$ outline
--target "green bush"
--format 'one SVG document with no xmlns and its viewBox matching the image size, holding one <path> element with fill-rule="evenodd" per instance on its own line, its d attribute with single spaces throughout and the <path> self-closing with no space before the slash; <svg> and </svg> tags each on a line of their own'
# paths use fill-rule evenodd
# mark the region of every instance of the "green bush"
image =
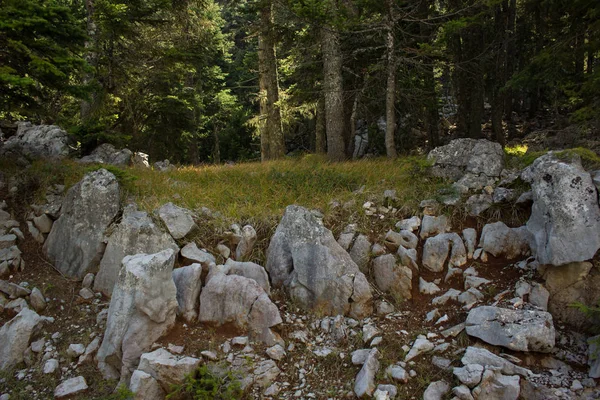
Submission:
<svg viewBox="0 0 600 400">
<path fill-rule="evenodd" d="M 205 364 L 190 374 L 185 377 L 185 381 L 179 385 L 173 385 L 171 394 L 167 395 L 167 399 L 212 400 L 218 400 L 241 399 L 243 394 L 240 382 L 229 372 L 223 376 L 219 376 L 211 372 Z"/>
</svg>

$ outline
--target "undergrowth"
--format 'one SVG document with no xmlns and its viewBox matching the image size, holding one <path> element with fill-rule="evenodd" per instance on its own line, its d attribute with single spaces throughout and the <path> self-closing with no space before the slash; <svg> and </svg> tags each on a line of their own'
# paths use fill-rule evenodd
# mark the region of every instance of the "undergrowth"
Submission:
<svg viewBox="0 0 600 400">
<path fill-rule="evenodd" d="M 202 365 L 193 372 L 187 376 L 182 384 L 172 386 L 172 391 L 167 395 L 166 399 L 197 400 L 220 400 L 241 399 L 243 395 L 243 391 L 241 388 L 241 383 L 234 377 L 233 373 L 229 372 L 221 376 L 211 372 L 206 365 Z"/>
</svg>

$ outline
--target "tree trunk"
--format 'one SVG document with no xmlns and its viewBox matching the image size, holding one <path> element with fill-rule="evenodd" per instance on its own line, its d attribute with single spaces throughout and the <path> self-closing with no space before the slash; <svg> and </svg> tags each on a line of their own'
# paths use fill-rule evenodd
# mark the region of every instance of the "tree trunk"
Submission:
<svg viewBox="0 0 600 400">
<path fill-rule="evenodd" d="M 389 159 L 393 159 L 397 158 L 397 154 L 395 144 L 396 122 L 396 112 L 395 108 L 396 94 L 396 76 L 397 64 L 395 52 L 395 47 L 394 28 L 395 22 L 393 10 L 393 4 L 392 0 L 387 0 L 386 3 L 388 11 L 387 34 L 387 76 L 386 99 L 386 127 L 385 140 L 386 154 Z"/>
<path fill-rule="evenodd" d="M 323 56 L 324 80 L 323 85 L 325 105 L 325 120 L 327 143 L 327 153 L 330 161 L 340 161 L 344 160 L 346 156 L 343 136 L 344 124 L 343 90 L 342 69 L 342 55 L 339 34 L 333 27 L 325 26 L 321 28 L 321 40 Z"/>
<path fill-rule="evenodd" d="M 97 27 L 94 21 L 94 0 L 85 0 L 86 12 L 86 19 L 88 39 L 85 43 L 85 50 L 86 48 L 84 59 L 89 65 L 95 68 L 97 65 L 97 54 L 95 49 L 97 42 Z M 82 100 L 80 106 L 80 112 L 81 120 L 84 122 L 88 121 L 91 117 L 94 105 L 96 101 L 96 93 L 91 92 L 90 95 L 90 101 Z M 83 79 L 83 84 L 87 85 L 91 83 L 94 77 L 92 72 L 84 72 Z"/>
<path fill-rule="evenodd" d="M 213 160 L 214 164 L 220 164 L 221 162 L 220 151 L 219 130 L 216 124 L 213 128 L 213 137 L 214 141 L 213 154 Z"/>
<path fill-rule="evenodd" d="M 495 33 L 494 58 L 494 64 L 492 68 L 491 90 L 492 92 L 492 108 L 491 113 L 492 131 L 497 142 L 504 146 L 505 142 L 503 126 L 503 111 L 504 103 L 501 91 L 505 84 L 505 69 L 507 41 L 507 34 L 505 14 L 508 8 L 508 1 L 506 0 L 501 4 L 495 5 L 494 28 Z"/>
<path fill-rule="evenodd" d="M 281 113 L 279 103 L 279 92 L 277 66 L 273 28 L 272 2 L 269 1 L 261 10 L 261 28 L 259 38 L 259 61 L 261 117 L 265 121 L 262 123 L 261 140 L 261 158 L 264 160 L 281 158 L 285 156 L 285 146 L 281 118 Z"/>
<path fill-rule="evenodd" d="M 317 154 L 326 154 L 326 133 L 325 110 L 325 105 L 324 100 L 321 95 L 317 105 L 316 118 L 315 150 Z"/>
<path fill-rule="evenodd" d="M 507 16 L 506 49 L 506 81 L 508 82 L 512 77 L 515 71 L 516 45 L 516 34 L 515 30 L 516 24 L 516 0 L 509 0 L 508 5 Z M 516 131 L 515 122 L 513 116 L 514 105 L 513 92 L 511 88 L 506 87 L 504 95 L 504 113 L 508 128 L 508 139 L 511 140 L 516 136 Z"/>
</svg>

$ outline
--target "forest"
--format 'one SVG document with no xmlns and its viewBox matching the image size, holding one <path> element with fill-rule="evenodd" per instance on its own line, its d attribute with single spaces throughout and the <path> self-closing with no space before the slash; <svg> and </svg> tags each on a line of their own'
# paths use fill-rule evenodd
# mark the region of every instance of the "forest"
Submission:
<svg viewBox="0 0 600 400">
<path fill-rule="evenodd" d="M 310 152 L 323 153 L 333 162 L 369 155 L 394 157 L 424 151 L 455 137 L 486 138 L 505 144 L 540 128 L 563 129 L 569 126 L 597 135 L 600 125 L 600 2 L 594 0 L 0 0 L 0 126 L 5 132 L 17 121 L 59 125 L 75 136 L 83 156 L 104 142 L 148 153 L 151 158 L 191 164 L 281 158 L 287 155 Z"/>
</svg>

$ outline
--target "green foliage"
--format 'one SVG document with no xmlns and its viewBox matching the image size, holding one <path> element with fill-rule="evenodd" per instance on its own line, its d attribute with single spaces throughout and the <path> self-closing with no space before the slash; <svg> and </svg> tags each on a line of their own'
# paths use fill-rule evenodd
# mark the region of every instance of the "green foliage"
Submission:
<svg viewBox="0 0 600 400">
<path fill-rule="evenodd" d="M 193 372 L 185 377 L 185 381 L 181 384 L 172 386 L 172 392 L 167 395 L 167 399 L 173 399 L 208 400 L 220 400 L 241 399 L 243 394 L 240 382 L 234 378 L 233 373 L 229 372 L 222 376 L 212 373 L 206 365 L 202 365 Z"/>
<path fill-rule="evenodd" d="M 118 386 L 114 392 L 109 395 L 96 398 L 96 400 L 128 400 L 134 397 L 134 393 L 130 390 L 123 384 Z"/>
<path fill-rule="evenodd" d="M 569 305 L 576 309 L 585 315 L 592 323 L 589 327 L 590 331 L 595 334 L 600 334 L 600 300 L 596 306 L 589 306 L 583 303 L 579 302 L 575 302 Z"/>
</svg>

